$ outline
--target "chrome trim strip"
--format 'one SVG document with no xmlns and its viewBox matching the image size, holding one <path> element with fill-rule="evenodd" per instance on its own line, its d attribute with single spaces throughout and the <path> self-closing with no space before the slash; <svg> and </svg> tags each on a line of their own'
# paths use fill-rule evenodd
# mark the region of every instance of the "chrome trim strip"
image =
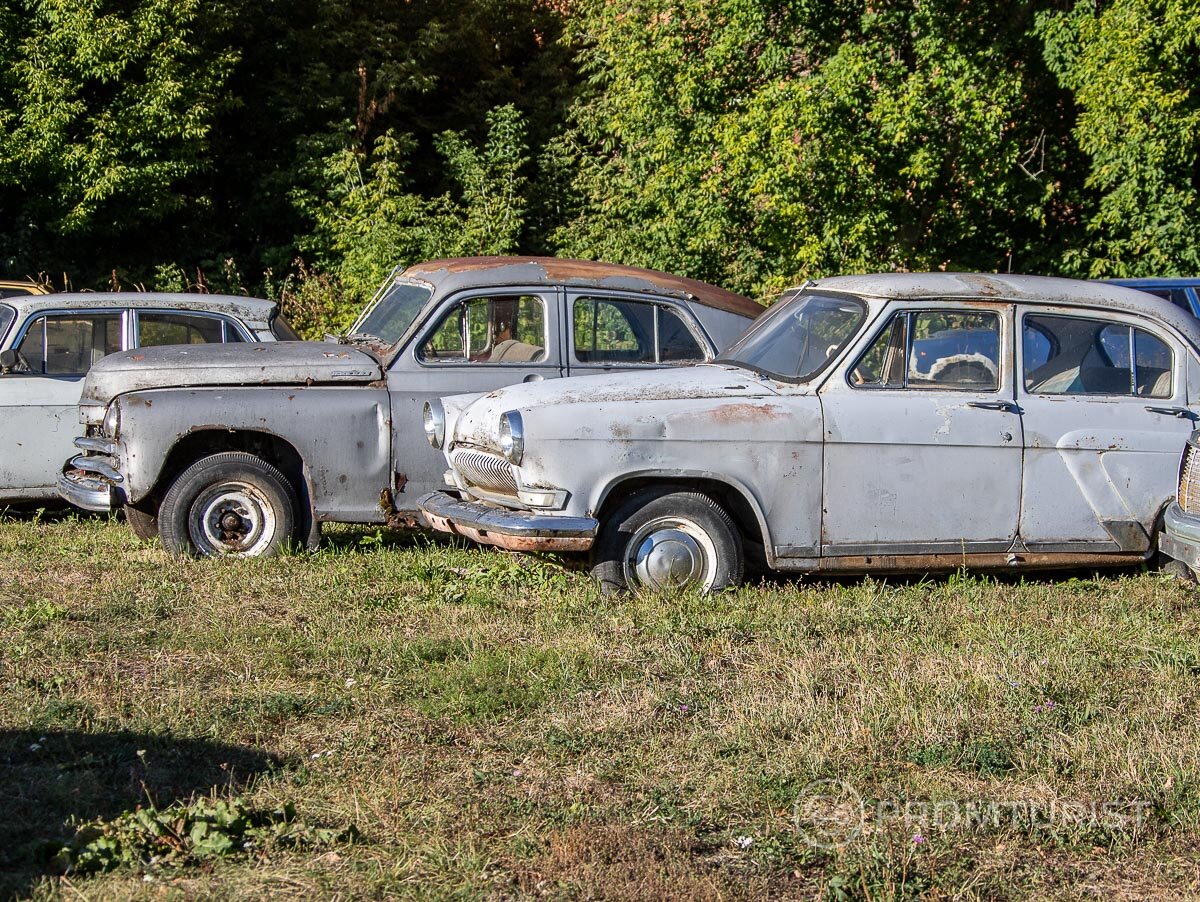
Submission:
<svg viewBox="0 0 1200 902">
<path fill-rule="evenodd" d="M 80 455 L 70 460 L 66 466 L 67 470 L 74 469 L 89 473 L 96 474 L 113 483 L 123 483 L 123 475 L 103 458 Z"/>
<path fill-rule="evenodd" d="M 61 473 L 57 479 L 57 489 L 59 496 L 76 507 L 95 512 L 109 512 L 117 506 L 116 491 L 112 485 L 102 479 L 76 474 Z"/>
<path fill-rule="evenodd" d="M 74 439 L 74 445 L 81 450 L 107 456 L 114 456 L 117 452 L 117 445 L 102 438 L 82 436 Z"/>
<path fill-rule="evenodd" d="M 503 535 L 532 538 L 577 538 L 594 539 L 600 525 L 595 518 L 546 515 L 523 511 L 504 510 L 475 502 L 463 502 L 444 492 L 433 492 L 418 499 L 418 507 L 426 514 L 450 522 L 459 527 Z"/>
</svg>

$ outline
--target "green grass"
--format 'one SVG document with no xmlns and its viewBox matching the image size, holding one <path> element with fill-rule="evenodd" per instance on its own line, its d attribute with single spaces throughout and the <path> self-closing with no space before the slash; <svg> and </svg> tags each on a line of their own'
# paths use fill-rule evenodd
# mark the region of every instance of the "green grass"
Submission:
<svg viewBox="0 0 1200 902">
<path fill-rule="evenodd" d="M 922 581 L 777 582 L 716 597 L 598 599 L 585 575 L 549 561 L 348 529 L 333 530 L 322 551 L 265 561 L 177 561 L 136 542 L 123 524 L 99 519 L 0 519 L 0 822 L 0 895 L 102 899 L 163 896 L 353 896 L 623 898 L 1159 897 L 1200 893 L 1200 592 L 1150 573 L 1005 582 L 960 576 Z M 152 861 L 130 835 L 222 801 L 269 825 L 272 811 L 293 810 L 304 836 L 358 836 L 352 841 L 261 841 L 206 856 L 186 847 Z M 59 875 L 70 821 L 126 840 L 113 871 Z M 819 832 L 827 811 L 806 789 L 814 780 L 835 780 L 875 813 L 861 830 Z M 983 809 L 1004 816 L 950 819 L 927 813 Z M 139 806 L 165 812 L 154 817 L 121 817 Z"/>
</svg>

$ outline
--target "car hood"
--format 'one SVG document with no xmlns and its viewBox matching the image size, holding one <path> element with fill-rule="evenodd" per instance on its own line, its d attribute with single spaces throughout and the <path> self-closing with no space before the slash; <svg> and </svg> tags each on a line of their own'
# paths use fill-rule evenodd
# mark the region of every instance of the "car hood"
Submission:
<svg viewBox="0 0 1200 902">
<path fill-rule="evenodd" d="M 613 407 L 629 412 L 629 405 L 641 402 L 694 401 L 709 399 L 740 399 L 779 395 L 778 391 L 772 382 L 748 370 L 720 364 L 705 364 L 682 368 L 575 377 L 541 382 L 517 384 L 491 392 L 463 407 L 458 396 L 446 399 L 447 407 L 456 410 L 453 434 L 457 441 L 488 446 L 494 444 L 500 415 L 508 411 L 543 411 L 547 408 L 587 404 Z"/>
<path fill-rule="evenodd" d="M 85 381 L 81 402 L 106 404 L 118 395 L 137 390 L 181 387 L 251 385 L 367 384 L 383 378 L 382 366 L 376 358 L 359 349 L 327 342 L 280 342 L 256 344 L 225 344 L 164 346 L 136 349 L 107 356 L 93 366 Z"/>
</svg>

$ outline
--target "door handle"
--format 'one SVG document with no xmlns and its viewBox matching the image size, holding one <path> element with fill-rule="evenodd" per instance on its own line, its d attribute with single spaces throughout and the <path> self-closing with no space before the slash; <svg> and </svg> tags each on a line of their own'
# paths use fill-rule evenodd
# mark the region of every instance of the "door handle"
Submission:
<svg viewBox="0 0 1200 902">
<path fill-rule="evenodd" d="M 1016 403 L 1009 401 L 972 401 L 967 403 L 967 406 L 978 409 L 999 411 L 1019 414 L 1022 412 L 1020 407 Z"/>
<path fill-rule="evenodd" d="M 1144 408 L 1149 412 L 1182 419 L 1197 420 L 1197 414 L 1188 408 L 1182 407 L 1156 406 L 1149 405 Z"/>
</svg>

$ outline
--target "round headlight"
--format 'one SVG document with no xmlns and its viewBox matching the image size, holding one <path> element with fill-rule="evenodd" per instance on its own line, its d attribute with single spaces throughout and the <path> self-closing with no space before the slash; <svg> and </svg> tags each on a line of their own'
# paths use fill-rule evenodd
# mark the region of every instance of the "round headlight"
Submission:
<svg viewBox="0 0 1200 902">
<path fill-rule="evenodd" d="M 115 441 L 119 436 L 121 418 L 120 407 L 118 403 L 114 401 L 109 405 L 102 421 L 102 431 L 105 437 Z"/>
<path fill-rule="evenodd" d="M 423 419 L 424 429 L 428 440 L 432 447 L 441 450 L 445 443 L 446 420 L 444 407 L 439 399 L 426 402 L 423 411 Z"/>
<path fill-rule="evenodd" d="M 499 442 L 502 453 L 512 464 L 519 466 L 523 458 L 524 448 L 524 435 L 522 418 L 519 412 L 509 411 L 501 415 L 499 430 Z"/>
</svg>

